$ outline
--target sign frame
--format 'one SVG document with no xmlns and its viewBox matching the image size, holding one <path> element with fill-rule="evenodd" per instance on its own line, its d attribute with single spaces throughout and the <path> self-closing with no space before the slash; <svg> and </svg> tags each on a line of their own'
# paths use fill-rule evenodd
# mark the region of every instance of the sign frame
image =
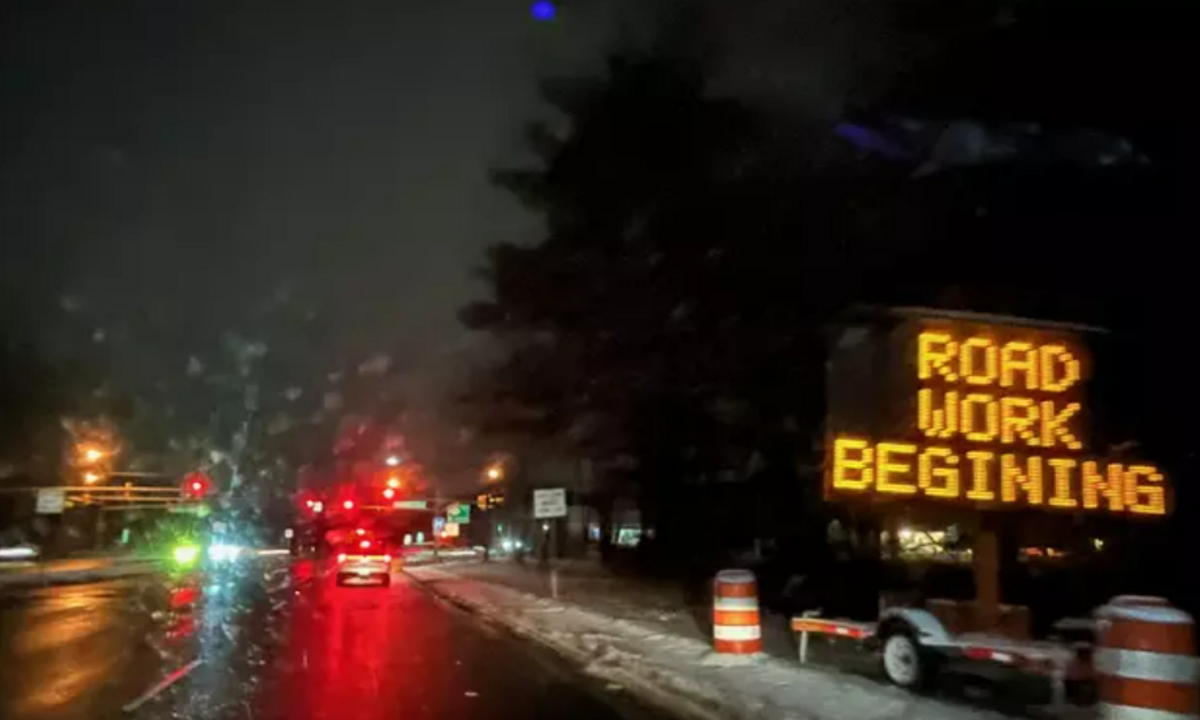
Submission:
<svg viewBox="0 0 1200 720">
<path fill-rule="evenodd" d="M 1093 342 L 1103 329 L 1010 317 L 899 307 L 849 318 L 831 347 L 826 379 L 828 401 L 823 482 L 826 500 L 860 502 L 883 507 L 899 501 L 905 506 L 963 512 L 1033 510 L 1051 515 L 1064 512 L 1105 517 L 1160 517 L 1173 511 L 1173 488 L 1163 471 L 1151 463 L 1096 454 L 1091 448 L 1105 448 L 1103 428 L 1095 427 L 1087 410 L 1097 400 L 1087 389 L 1094 372 Z"/>
<path fill-rule="evenodd" d="M 534 489 L 533 494 L 533 513 L 535 519 L 550 519 L 566 517 L 568 513 L 568 505 L 566 495 L 566 488 L 556 488 Z"/>
<path fill-rule="evenodd" d="M 66 504 L 66 490 L 59 488 L 38 488 L 36 495 L 36 499 L 35 510 L 38 515 L 54 514 L 63 514 Z"/>
<path fill-rule="evenodd" d="M 452 503 L 446 506 L 445 515 L 448 524 L 456 524 L 461 525 L 470 523 L 470 509 L 471 507 L 469 503 Z"/>
</svg>

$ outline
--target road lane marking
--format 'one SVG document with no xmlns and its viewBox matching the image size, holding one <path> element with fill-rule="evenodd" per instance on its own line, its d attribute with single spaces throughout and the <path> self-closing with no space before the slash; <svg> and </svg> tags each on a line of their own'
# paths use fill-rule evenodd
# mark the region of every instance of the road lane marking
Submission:
<svg viewBox="0 0 1200 720">
<path fill-rule="evenodd" d="M 145 703 L 157 696 L 172 685 L 177 682 L 203 663 L 203 660 L 198 658 L 169 674 L 161 681 L 146 692 L 123 707 L 123 711 L 127 713 L 133 712 Z"/>
</svg>

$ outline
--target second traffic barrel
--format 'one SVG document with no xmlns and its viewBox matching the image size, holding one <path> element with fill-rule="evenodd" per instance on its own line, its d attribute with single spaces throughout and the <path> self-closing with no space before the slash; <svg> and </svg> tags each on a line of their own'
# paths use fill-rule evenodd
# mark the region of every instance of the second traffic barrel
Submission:
<svg viewBox="0 0 1200 720">
<path fill-rule="evenodd" d="M 713 633 L 715 651 L 719 653 L 740 654 L 750 654 L 761 652 L 762 646 L 759 609 L 755 576 L 747 570 L 720 570 L 714 580 Z"/>
<path fill-rule="evenodd" d="M 1178 720 L 1200 717 L 1200 660 L 1196 656 L 1193 618 L 1161 597 L 1119 596 L 1097 610 L 1098 634 L 1094 661 L 1102 719 L 1115 720 L 1148 718 Z"/>
</svg>

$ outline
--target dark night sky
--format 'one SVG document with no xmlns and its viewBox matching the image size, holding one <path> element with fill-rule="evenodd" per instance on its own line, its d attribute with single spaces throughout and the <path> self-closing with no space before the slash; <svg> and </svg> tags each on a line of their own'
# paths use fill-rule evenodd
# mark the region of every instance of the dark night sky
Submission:
<svg viewBox="0 0 1200 720">
<path fill-rule="evenodd" d="M 538 238 L 537 221 L 485 181 L 488 166 L 522 160 L 520 125 L 547 112 L 537 99 L 536 80 L 594 68 L 615 42 L 646 31 L 652 13 L 703 8 L 705 39 L 722 53 L 714 88 L 760 103 L 776 103 L 791 122 L 797 111 L 828 120 L 867 65 L 887 67 L 884 38 L 870 15 L 850 19 L 837 0 L 566 0 L 553 23 L 534 22 L 526 0 L 307 0 L 252 2 L 237 0 L 70 0 L 54 3 L 26 0 L 2 4 L 0 58 L 0 184 L 0 321 L 12 336 L 14 325 L 30 328 L 53 348 L 82 324 L 106 327 L 109 347 L 132 357 L 162 349 L 120 340 L 119 318 L 167 307 L 175 330 L 201 337 L 238 327 L 252 308 L 286 287 L 297 301 L 318 306 L 337 354 L 348 359 L 386 351 L 418 386 L 470 339 L 454 319 L 457 306 L 485 290 L 471 276 L 490 242 Z M 79 298 L 82 309 L 68 319 L 59 304 L 63 297 Z"/>
<path fill-rule="evenodd" d="M 283 284 L 323 304 L 346 352 L 397 349 L 414 371 L 445 352 L 463 337 L 453 311 L 480 289 L 470 277 L 488 243 L 535 236 L 535 223 L 485 180 L 488 164 L 520 158 L 519 125 L 540 113 L 535 81 L 540 75 L 584 67 L 600 58 L 623 16 L 613 0 L 577 0 L 552 23 L 536 23 L 522 0 L 332 2 L 90 1 L 5 3 L 3 51 L 3 194 L 0 206 L 5 304 L 46 329 L 64 293 L 109 316 L 165 300 L 185 312 L 177 321 L 221 325 Z"/>
</svg>

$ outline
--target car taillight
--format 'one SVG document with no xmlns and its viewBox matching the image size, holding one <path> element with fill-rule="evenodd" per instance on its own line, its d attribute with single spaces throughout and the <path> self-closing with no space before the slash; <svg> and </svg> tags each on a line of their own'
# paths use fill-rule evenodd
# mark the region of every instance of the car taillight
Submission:
<svg viewBox="0 0 1200 720">
<path fill-rule="evenodd" d="M 384 555 L 382 560 L 386 563 L 390 563 L 392 559 L 390 555 Z"/>
<path fill-rule="evenodd" d="M 337 562 L 339 563 L 343 563 L 347 560 L 347 555 L 343 553 L 342 553 L 337 556 Z"/>
</svg>

